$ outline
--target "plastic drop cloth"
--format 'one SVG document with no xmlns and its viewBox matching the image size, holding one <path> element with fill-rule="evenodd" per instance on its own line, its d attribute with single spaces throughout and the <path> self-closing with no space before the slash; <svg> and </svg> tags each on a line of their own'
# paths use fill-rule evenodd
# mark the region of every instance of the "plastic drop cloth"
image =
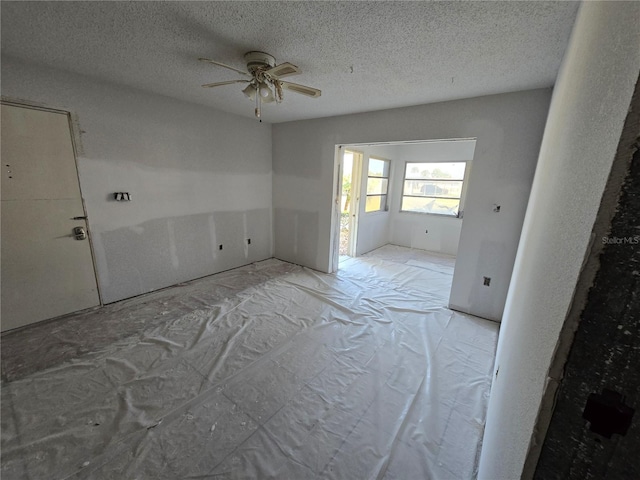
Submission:
<svg viewBox="0 0 640 480">
<path fill-rule="evenodd" d="M 2 386 L 2 479 L 195 479 L 220 478 L 337 479 L 465 479 L 473 477 L 484 421 L 498 330 L 497 324 L 445 309 L 453 270 L 453 259 L 387 245 L 370 255 L 342 262 L 337 275 L 327 275 L 272 259 L 83 315 L 81 328 L 96 328 L 98 339 L 84 339 L 93 350 L 79 353 L 48 369 L 20 374 Z M 41 329 L 65 346 L 79 341 L 64 326 Z M 114 340 L 112 333 L 141 318 L 146 319 L 134 333 Z M 39 326 L 23 344 L 44 345 L 47 339 L 38 337 Z"/>
</svg>

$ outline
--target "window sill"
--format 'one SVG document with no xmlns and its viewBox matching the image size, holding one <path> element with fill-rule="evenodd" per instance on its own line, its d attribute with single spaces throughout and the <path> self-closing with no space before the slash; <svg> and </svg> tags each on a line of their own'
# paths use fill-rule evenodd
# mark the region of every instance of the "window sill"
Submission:
<svg viewBox="0 0 640 480">
<path fill-rule="evenodd" d="M 452 215 L 442 214 L 427 212 L 422 212 L 408 211 L 400 210 L 399 213 L 402 214 L 409 214 L 423 216 L 427 215 L 442 218 L 447 218 L 452 219 L 461 220 L 464 218 L 462 217 L 454 216 Z"/>
<path fill-rule="evenodd" d="M 377 215 L 388 214 L 390 213 L 389 210 L 377 210 L 379 211 L 365 212 L 363 213 L 368 216 L 373 215 Z"/>
</svg>

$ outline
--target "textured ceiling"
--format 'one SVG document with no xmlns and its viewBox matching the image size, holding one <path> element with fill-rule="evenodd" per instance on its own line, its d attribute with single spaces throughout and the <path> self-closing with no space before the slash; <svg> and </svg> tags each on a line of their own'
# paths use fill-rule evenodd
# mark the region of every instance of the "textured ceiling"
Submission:
<svg viewBox="0 0 640 480">
<path fill-rule="evenodd" d="M 360 112 L 541 87 L 553 86 L 579 4 L 572 2 L 263 2 L 1 2 L 3 54 L 251 117 L 254 106 L 241 94 L 242 85 L 230 85 L 207 90 L 200 84 L 239 78 L 235 72 L 196 61 L 201 55 L 244 69 L 243 54 L 250 50 L 262 50 L 274 55 L 279 63 L 286 61 L 299 65 L 303 74 L 286 79 L 322 89 L 323 95 L 316 100 L 285 91 L 284 103 L 267 105 L 263 110 L 264 121 L 276 122 Z"/>
</svg>

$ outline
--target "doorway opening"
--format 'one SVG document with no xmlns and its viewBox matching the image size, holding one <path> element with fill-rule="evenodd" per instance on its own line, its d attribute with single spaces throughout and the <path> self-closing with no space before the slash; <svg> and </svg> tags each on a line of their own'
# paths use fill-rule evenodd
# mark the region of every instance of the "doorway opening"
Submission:
<svg viewBox="0 0 640 480">
<path fill-rule="evenodd" d="M 357 151 L 344 149 L 342 152 L 342 170 L 340 204 L 340 226 L 339 257 L 341 261 L 348 257 L 356 256 L 358 222 L 359 212 L 360 189 L 363 153 Z"/>
<path fill-rule="evenodd" d="M 419 257 L 427 253 L 437 260 L 441 257 L 454 267 L 462 227 L 465 201 L 475 150 L 476 138 L 457 138 L 432 140 L 336 145 L 334 187 L 334 209 L 332 217 L 331 264 L 329 270 L 335 272 L 350 258 L 367 254 L 387 245 L 412 249 Z"/>
</svg>

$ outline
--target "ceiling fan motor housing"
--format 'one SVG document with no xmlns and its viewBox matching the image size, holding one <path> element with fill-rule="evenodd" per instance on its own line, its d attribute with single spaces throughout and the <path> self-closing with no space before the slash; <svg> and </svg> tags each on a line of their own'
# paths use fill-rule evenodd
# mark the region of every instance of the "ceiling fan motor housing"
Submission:
<svg viewBox="0 0 640 480">
<path fill-rule="evenodd" d="M 250 51 L 244 55 L 244 58 L 247 63 L 247 68 L 249 72 L 253 73 L 259 69 L 267 69 L 275 66 L 276 62 L 274 57 L 266 53 L 257 51 Z"/>
</svg>

